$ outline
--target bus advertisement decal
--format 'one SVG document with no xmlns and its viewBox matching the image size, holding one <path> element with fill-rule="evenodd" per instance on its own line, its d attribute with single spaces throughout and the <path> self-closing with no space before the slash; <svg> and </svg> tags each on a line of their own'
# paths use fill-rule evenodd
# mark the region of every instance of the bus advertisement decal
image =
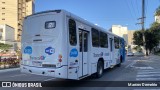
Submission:
<svg viewBox="0 0 160 90">
<path fill-rule="evenodd" d="M 45 53 L 48 53 L 46 54 L 51 55 L 55 53 L 55 49 L 51 47 L 49 47 L 45 49 Z"/>
<path fill-rule="evenodd" d="M 24 50 L 24 53 L 27 54 L 32 54 L 32 47 L 31 46 L 27 46 Z"/>
<path fill-rule="evenodd" d="M 70 57 L 77 57 L 78 56 L 78 52 L 76 48 L 75 48 L 71 50 L 70 53 Z"/>
</svg>

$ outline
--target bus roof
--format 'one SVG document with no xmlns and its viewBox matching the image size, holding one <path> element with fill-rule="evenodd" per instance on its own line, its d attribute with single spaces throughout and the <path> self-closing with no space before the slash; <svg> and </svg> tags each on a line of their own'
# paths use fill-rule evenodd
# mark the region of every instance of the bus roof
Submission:
<svg viewBox="0 0 160 90">
<path fill-rule="evenodd" d="M 111 35 L 113 35 L 120 38 L 123 38 L 119 36 L 112 33 L 113 32 L 105 31 L 107 30 L 103 28 L 93 24 L 93 23 L 90 22 L 72 13 L 62 9 L 58 9 L 56 10 L 52 10 L 44 11 L 36 13 L 33 14 L 26 17 L 24 18 L 27 19 L 29 17 L 41 14 L 54 12 L 59 13 L 64 12 L 67 16 L 71 16 L 70 17 L 83 23 L 93 27 L 94 28 L 100 31 L 105 32 Z"/>
</svg>

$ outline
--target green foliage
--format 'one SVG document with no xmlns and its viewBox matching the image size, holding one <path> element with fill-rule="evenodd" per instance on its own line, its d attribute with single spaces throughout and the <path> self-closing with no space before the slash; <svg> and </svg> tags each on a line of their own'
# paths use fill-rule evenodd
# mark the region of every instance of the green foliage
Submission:
<svg viewBox="0 0 160 90">
<path fill-rule="evenodd" d="M 4 62 L 0 62 L 0 65 L 4 65 L 5 63 Z"/>
<path fill-rule="evenodd" d="M 133 42 L 134 44 L 139 46 L 143 46 L 143 42 L 142 31 L 135 31 L 133 35 Z"/>
<path fill-rule="evenodd" d="M 160 16 L 160 5 L 156 10 L 155 16 Z"/>
<path fill-rule="evenodd" d="M 145 38 L 145 43 L 146 47 L 145 45 L 146 50 L 152 51 L 153 48 L 159 45 L 160 41 L 160 24 L 155 22 L 151 25 L 151 28 L 144 31 L 146 32 L 144 32 Z M 142 31 L 136 31 L 133 36 L 133 42 L 134 44 L 139 46 L 143 46 L 143 44 Z"/>
<path fill-rule="evenodd" d="M 147 50 L 152 51 L 152 49 L 156 46 L 158 46 L 159 42 L 159 37 L 158 39 L 159 35 L 158 37 L 157 35 L 154 31 L 150 29 L 151 30 L 146 30 L 145 33 L 145 40 L 146 46 L 145 46 Z"/>
<path fill-rule="evenodd" d="M 133 48 L 135 50 L 139 52 L 142 52 L 142 48 L 139 46 L 137 46 Z"/>
<path fill-rule="evenodd" d="M 4 51 L 2 52 L 6 51 L 12 47 L 12 45 L 1 43 L 0 44 L 0 50 Z"/>
</svg>

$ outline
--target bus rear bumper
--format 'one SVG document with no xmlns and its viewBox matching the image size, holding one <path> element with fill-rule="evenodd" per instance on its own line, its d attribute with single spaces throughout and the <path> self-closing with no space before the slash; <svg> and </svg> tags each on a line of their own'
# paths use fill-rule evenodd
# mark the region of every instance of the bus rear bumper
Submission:
<svg viewBox="0 0 160 90">
<path fill-rule="evenodd" d="M 64 69 L 67 69 L 67 66 L 66 66 L 59 68 L 54 68 L 56 69 L 52 68 L 48 68 L 34 67 L 29 66 L 21 65 L 20 69 L 22 73 L 35 74 L 35 75 L 48 76 L 58 78 L 67 78 L 67 70 Z"/>
</svg>

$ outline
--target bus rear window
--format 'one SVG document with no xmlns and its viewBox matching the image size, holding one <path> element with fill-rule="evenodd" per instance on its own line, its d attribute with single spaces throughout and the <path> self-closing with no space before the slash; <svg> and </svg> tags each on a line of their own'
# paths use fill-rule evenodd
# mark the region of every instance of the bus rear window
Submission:
<svg viewBox="0 0 160 90">
<path fill-rule="evenodd" d="M 77 40 L 76 27 L 76 22 L 74 20 L 70 19 L 69 20 L 69 37 L 70 43 L 72 46 L 76 46 L 77 44 Z"/>
<path fill-rule="evenodd" d="M 56 22 L 54 21 L 48 21 L 46 22 L 45 23 L 45 29 L 51 29 L 56 27 Z"/>
</svg>

